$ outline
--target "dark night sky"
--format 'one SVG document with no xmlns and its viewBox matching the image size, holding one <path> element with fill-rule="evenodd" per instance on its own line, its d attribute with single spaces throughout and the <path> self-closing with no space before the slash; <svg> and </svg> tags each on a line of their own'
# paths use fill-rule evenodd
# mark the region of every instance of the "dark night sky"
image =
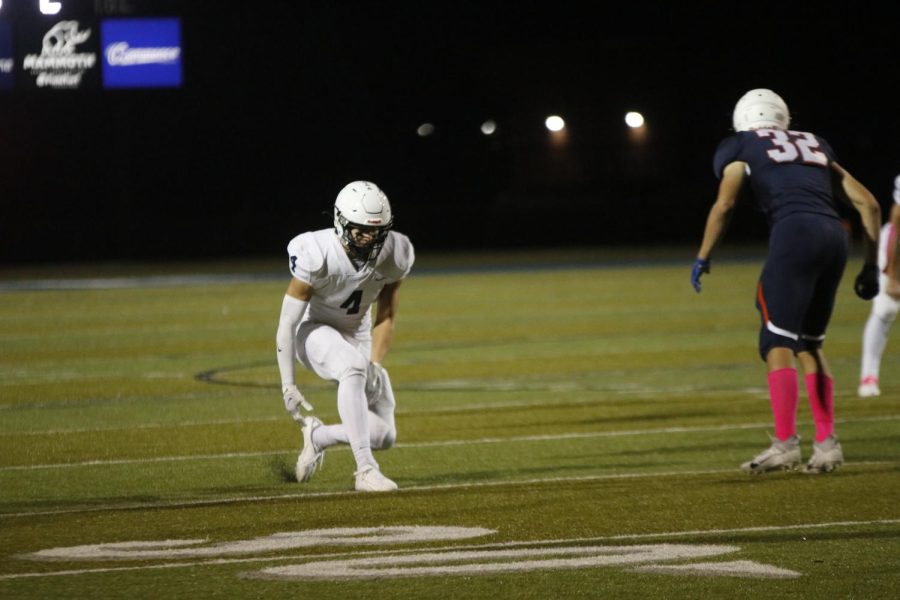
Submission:
<svg viewBox="0 0 900 600">
<path fill-rule="evenodd" d="M 771 87 L 791 106 L 794 128 L 812 130 L 830 141 L 842 162 L 872 189 L 885 206 L 900 162 L 900 127 L 895 93 L 900 66 L 891 11 L 819 2 L 629 2 L 614 8 L 571 2 L 229 2 L 134 1 L 98 3 L 106 7 L 127 6 L 137 14 L 182 16 L 186 84 L 179 90 L 104 92 L 18 92 L 0 94 L 0 263 L 127 259 L 281 255 L 293 234 L 330 225 L 329 210 L 338 189 L 353 178 L 377 181 L 390 195 L 400 228 L 423 249 L 697 242 L 716 187 L 710 164 L 715 146 L 729 131 L 733 104 L 748 88 Z M 765 226 L 749 209 L 732 225 L 731 239 L 758 237 Z M 640 145 L 630 139 L 622 118 L 627 110 L 640 110 L 648 120 L 647 137 Z M 552 145 L 542 123 L 551 112 L 567 119 L 566 144 Z M 498 133 L 487 138 L 478 131 L 482 120 L 495 119 Z M 434 135 L 419 139 L 415 129 L 425 121 L 435 124 Z"/>
</svg>

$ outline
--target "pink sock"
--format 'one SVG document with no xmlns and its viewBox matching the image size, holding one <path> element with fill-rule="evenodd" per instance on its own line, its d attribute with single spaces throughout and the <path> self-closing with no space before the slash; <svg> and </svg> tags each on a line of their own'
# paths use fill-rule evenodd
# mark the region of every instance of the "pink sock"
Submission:
<svg viewBox="0 0 900 600">
<path fill-rule="evenodd" d="M 775 425 L 775 437 L 782 441 L 786 440 L 796 433 L 796 413 L 799 393 L 798 389 L 797 372 L 795 368 L 784 368 L 769 372 L 768 377 L 771 404 Z"/>
<path fill-rule="evenodd" d="M 816 429 L 816 442 L 821 442 L 834 432 L 834 413 L 833 382 L 830 377 L 822 375 L 820 383 L 818 374 L 813 373 L 805 376 L 805 381 Z"/>
</svg>

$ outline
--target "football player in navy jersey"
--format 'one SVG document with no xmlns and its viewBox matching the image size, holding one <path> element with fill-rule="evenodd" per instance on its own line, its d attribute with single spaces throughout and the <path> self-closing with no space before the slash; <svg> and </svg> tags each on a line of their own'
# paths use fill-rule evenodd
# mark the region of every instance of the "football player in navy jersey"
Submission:
<svg viewBox="0 0 900 600">
<path fill-rule="evenodd" d="M 278 364 L 285 408 L 302 425 L 304 445 L 296 464 L 296 480 L 306 483 L 323 463 L 325 450 L 336 444 L 349 444 L 356 463 L 355 490 L 370 492 L 393 491 L 399 486 L 383 474 L 371 450 L 390 448 L 396 440 L 395 401 L 388 372 L 381 364 L 391 345 L 397 309 L 399 285 L 411 270 L 416 256 L 408 236 L 392 230 L 393 216 L 388 198 L 376 184 L 368 181 L 353 181 L 340 191 L 333 205 L 334 227 L 299 234 L 287 246 L 291 279 L 285 295 L 276 335 Z M 300 410 L 313 411 L 295 383 L 295 360 L 324 380 L 336 382 L 340 424 L 326 425 L 312 414 L 302 415 Z"/>
<path fill-rule="evenodd" d="M 900 174 L 895 178 L 891 216 L 881 230 L 881 238 L 879 250 L 880 290 L 874 301 L 864 329 L 862 351 L 860 381 L 857 394 L 861 397 L 880 396 L 880 367 L 889 332 L 900 310 L 900 255 L 898 255 L 898 240 L 900 240 Z"/>
<path fill-rule="evenodd" d="M 733 115 L 734 134 L 722 141 L 714 154 L 713 167 L 719 182 L 718 194 L 708 216 L 701 245 L 692 269 L 691 284 L 700 293 L 702 274 L 710 272 L 710 255 L 722 236 L 741 190 L 748 189 L 769 221 L 768 254 L 756 289 L 756 304 L 761 317 L 758 352 L 768 366 L 768 387 L 776 431 L 771 446 L 740 467 L 747 473 L 757 474 L 779 469 L 793 469 L 801 464 L 799 437 L 795 431 L 799 390 L 796 361 L 801 365 L 815 425 L 813 453 L 805 467 L 807 473 L 830 472 L 843 464 L 843 451 L 834 433 L 833 382 L 822 347 L 840 281 L 848 258 L 849 236 L 836 209 L 835 200 L 848 201 L 862 218 L 865 262 L 855 281 L 855 294 L 868 301 L 878 293 L 877 255 L 881 222 L 880 207 L 872 193 L 839 164 L 829 143 L 811 132 L 789 130 L 790 116 L 787 106 L 780 96 L 768 89 L 753 89 L 737 102 Z"/>
</svg>

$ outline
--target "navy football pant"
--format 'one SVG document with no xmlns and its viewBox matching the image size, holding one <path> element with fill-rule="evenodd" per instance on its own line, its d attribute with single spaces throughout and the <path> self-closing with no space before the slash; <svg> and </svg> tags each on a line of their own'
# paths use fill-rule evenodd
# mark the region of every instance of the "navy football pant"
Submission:
<svg viewBox="0 0 900 600">
<path fill-rule="evenodd" d="M 770 231 L 768 256 L 759 279 L 756 302 L 762 321 L 759 338 L 759 353 L 764 362 L 769 351 L 775 347 L 788 347 L 795 353 L 802 351 L 813 351 L 821 346 L 834 306 L 835 298 L 848 257 L 848 234 L 841 222 L 835 219 L 810 213 L 794 213 L 775 223 Z"/>
</svg>

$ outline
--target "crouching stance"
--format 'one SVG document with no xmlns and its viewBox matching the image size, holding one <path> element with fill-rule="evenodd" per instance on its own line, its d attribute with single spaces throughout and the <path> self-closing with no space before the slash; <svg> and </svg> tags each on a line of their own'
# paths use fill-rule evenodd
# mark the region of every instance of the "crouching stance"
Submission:
<svg viewBox="0 0 900 600">
<path fill-rule="evenodd" d="M 288 243 L 289 266 L 292 277 L 285 296 L 276 336 L 278 361 L 285 408 L 302 426 L 304 444 L 296 465 L 297 481 L 306 483 L 323 463 L 325 450 L 338 443 L 349 444 L 356 462 L 355 488 L 360 491 L 389 491 L 397 489 L 396 483 L 382 474 L 372 451 L 391 447 L 396 439 L 395 401 L 389 376 L 381 364 L 391 345 L 401 281 L 409 274 L 414 261 L 414 250 L 407 236 L 392 230 L 393 216 L 387 196 L 372 182 L 356 181 L 344 187 L 337 196 L 334 206 L 334 227 L 300 234 Z M 301 408 L 309 413 L 313 408 L 297 388 L 294 375 L 294 360 L 323 379 L 337 382 L 337 404 L 341 424 L 327 425 L 311 414 L 301 415 Z M 374 303 L 376 307 L 373 322 L 370 309 Z"/>
<path fill-rule="evenodd" d="M 812 133 L 789 129 L 790 113 L 782 98 L 769 89 L 755 89 L 742 96 L 732 113 L 735 133 L 722 141 L 714 154 L 714 170 L 720 181 L 717 198 L 709 213 L 701 244 L 690 279 L 697 293 L 701 291 L 700 276 L 710 271 L 710 255 L 721 238 L 743 189 L 754 198 L 769 220 L 768 254 L 756 288 L 756 306 L 760 315 L 759 354 L 767 366 L 767 377 L 775 434 L 771 446 L 740 466 L 751 475 L 797 467 L 802 461 L 796 423 L 799 393 L 797 363 L 801 365 L 815 429 L 812 454 L 803 472 L 813 474 L 830 472 L 842 466 L 845 457 L 834 431 L 834 383 L 822 348 L 849 253 L 849 238 L 836 208 L 838 199 L 848 202 L 858 212 L 864 231 L 865 262 L 853 285 L 856 295 L 868 301 L 878 293 L 877 251 L 880 233 L 880 207 L 872 193 L 837 162 L 833 150 L 824 139 Z"/>
</svg>

